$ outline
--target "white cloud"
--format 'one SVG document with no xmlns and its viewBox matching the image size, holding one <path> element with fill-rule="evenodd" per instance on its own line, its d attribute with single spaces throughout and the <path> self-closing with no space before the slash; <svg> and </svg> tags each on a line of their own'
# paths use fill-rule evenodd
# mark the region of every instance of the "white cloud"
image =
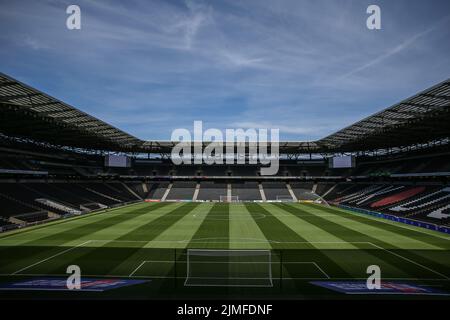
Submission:
<svg viewBox="0 0 450 320">
<path fill-rule="evenodd" d="M 312 139 L 319 138 L 402 99 L 448 76 L 450 72 L 450 58 L 448 54 L 448 24 L 435 22 L 442 15 L 438 9 L 418 10 L 406 13 L 391 5 L 389 13 L 396 17 L 388 27 L 389 32 L 370 33 L 365 26 L 366 15 L 364 5 L 349 1 L 303 1 L 299 0 L 267 1 L 195 1 L 177 2 L 140 0 L 123 2 L 87 1 L 79 0 L 82 11 L 82 30 L 72 33 L 65 28 L 65 12 L 59 2 L 16 1 L 7 3 L 0 13 L 1 40 L 9 50 L 0 50 L 0 56 L 7 66 L 4 71 L 31 79 L 38 89 L 41 83 L 54 83 L 53 95 L 114 124 L 127 131 L 149 138 L 155 137 L 168 138 L 172 127 L 190 127 L 194 119 L 204 120 L 216 127 L 262 127 L 279 128 L 283 136 L 291 139 Z M 418 8 L 439 7 L 438 2 L 432 6 L 417 3 Z"/>
<path fill-rule="evenodd" d="M 241 55 L 239 53 L 229 52 L 225 51 L 221 53 L 221 57 L 225 58 L 224 59 L 225 64 L 231 64 L 232 66 L 239 67 L 254 67 L 263 66 L 262 64 L 265 60 L 262 58 L 252 58 Z"/>
<path fill-rule="evenodd" d="M 354 69 L 340 77 L 340 79 L 348 77 L 361 71 L 380 63 L 385 60 L 402 51 L 410 47 L 414 44 L 419 40 L 437 29 L 437 27 L 442 25 L 443 23 L 447 22 L 450 16 L 446 16 L 445 18 L 432 25 L 432 26 L 423 31 L 419 32 L 408 38 L 402 42 L 398 45 L 392 48 L 389 48 L 385 53 L 358 67 Z"/>
<path fill-rule="evenodd" d="M 34 50 L 48 49 L 49 48 L 47 45 L 40 41 L 34 38 L 29 37 L 25 37 L 23 41 L 23 44 L 28 47 L 32 48 Z"/>
</svg>

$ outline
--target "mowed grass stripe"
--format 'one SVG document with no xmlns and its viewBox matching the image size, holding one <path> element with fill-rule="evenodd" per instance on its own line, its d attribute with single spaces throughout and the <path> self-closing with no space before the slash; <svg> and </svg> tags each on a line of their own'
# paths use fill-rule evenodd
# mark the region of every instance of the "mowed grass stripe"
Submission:
<svg viewBox="0 0 450 320">
<path fill-rule="evenodd" d="M 285 207 L 278 204 L 272 204 L 272 206 L 281 210 L 287 215 L 289 215 L 297 221 L 290 220 L 290 225 L 297 229 L 295 225 L 308 225 L 307 232 L 314 230 L 322 230 L 316 232 L 317 238 L 326 234 L 322 241 L 314 243 L 315 246 L 324 249 L 323 252 L 338 264 L 351 273 L 356 278 L 366 277 L 366 267 L 373 264 L 382 266 L 385 273 L 392 275 L 401 275 L 402 277 L 409 276 L 396 266 L 388 263 L 384 259 L 372 254 L 370 250 L 375 248 L 369 243 L 363 243 L 364 239 L 357 238 L 347 239 L 344 240 L 335 233 L 335 228 L 326 228 L 320 219 L 318 224 L 313 223 L 319 217 L 323 217 L 323 214 L 312 214 L 308 212 L 302 213 L 294 213 L 287 211 Z M 330 241 L 328 235 L 333 235 Z M 301 206 L 302 205 L 296 204 L 293 207 Z"/>
<path fill-rule="evenodd" d="M 400 248 L 405 249 L 442 250 L 439 246 L 433 245 L 415 238 L 405 236 L 383 228 L 374 226 L 363 221 L 357 221 L 349 218 L 348 215 L 341 214 L 338 210 L 333 213 L 328 213 L 322 218 L 344 225 L 349 228 L 358 231 L 362 233 L 371 235 L 376 238 L 387 243 L 390 243 L 394 249 Z M 302 204 L 297 204 L 299 208 L 307 211 L 314 216 L 318 215 L 322 210 L 318 207 Z"/>
<path fill-rule="evenodd" d="M 172 203 L 172 204 L 162 207 L 156 210 L 153 210 L 145 214 L 134 216 L 127 214 L 129 217 L 129 219 L 118 224 L 116 224 L 108 228 L 106 228 L 78 239 L 79 242 L 86 240 L 104 240 L 102 244 L 110 240 L 115 240 L 119 236 L 129 233 L 138 228 L 171 212 L 172 212 L 182 205 L 178 203 Z M 89 246 L 98 246 L 98 243 L 93 242 Z"/>
<path fill-rule="evenodd" d="M 145 247 L 140 250 L 128 260 L 131 263 L 124 263 L 112 272 L 117 273 L 121 273 L 125 269 L 127 270 L 132 269 L 131 276 L 160 277 L 186 277 L 187 267 L 186 261 L 187 257 L 185 248 L 191 246 L 195 243 L 200 246 L 207 245 L 211 242 L 224 242 L 224 239 L 207 239 L 201 238 L 202 234 L 207 230 L 200 231 L 200 228 L 205 228 L 204 223 L 211 211 L 215 219 L 227 219 L 227 212 L 220 205 L 209 203 L 203 203 L 190 212 L 177 222 L 154 239 L 155 242 L 148 242 Z M 196 235 L 200 235 L 200 238 L 195 241 Z M 169 241 L 160 243 L 156 241 Z M 178 237 L 182 238 L 178 238 L 178 242 L 174 241 Z"/>
<path fill-rule="evenodd" d="M 199 206 L 199 203 L 185 203 L 168 213 L 159 217 L 152 221 L 141 226 L 136 229 L 132 230 L 116 239 L 118 241 L 144 241 L 148 242 L 154 239 L 158 236 L 192 211 Z"/>
<path fill-rule="evenodd" d="M 316 226 L 305 221 L 299 222 L 298 218 L 294 215 L 288 213 L 281 208 L 272 204 L 265 204 L 266 209 L 271 212 L 271 214 L 298 234 L 302 236 L 305 240 L 309 242 L 315 247 L 319 249 L 357 249 L 355 246 L 348 242 L 344 241 L 337 237 Z"/>
<path fill-rule="evenodd" d="M 131 257 L 144 247 L 147 242 L 152 240 L 194 209 L 200 204 L 195 203 L 188 203 L 177 207 L 173 210 L 162 215 L 132 230 L 117 228 L 117 231 L 120 236 L 115 239 L 106 242 L 100 247 L 86 247 L 78 248 L 67 255 L 62 255 L 60 259 L 54 259 L 47 264 L 43 264 L 32 269 L 39 270 L 39 273 L 60 273 L 64 271 L 67 266 L 72 264 L 79 265 L 83 270 L 89 274 L 99 274 L 103 275 L 110 274 L 117 272 L 121 275 L 131 272 L 129 269 L 134 266 L 135 260 Z M 145 259 L 151 260 L 151 256 Z"/>
<path fill-rule="evenodd" d="M 247 209 L 255 219 L 255 221 L 259 228 L 268 240 L 275 240 L 270 242 L 272 248 L 282 250 L 286 252 L 286 256 L 289 255 L 289 249 L 293 249 L 294 255 L 296 252 L 299 259 L 303 258 L 305 260 L 293 261 L 296 262 L 314 262 L 316 263 L 328 272 L 333 271 L 332 273 L 337 277 L 350 277 L 350 273 L 349 273 L 331 259 L 319 249 L 316 248 L 304 238 L 295 232 L 288 226 L 283 223 L 263 206 L 256 203 L 246 203 L 245 205 Z M 292 277 L 297 273 L 296 269 L 299 265 L 289 264 L 285 264 L 284 267 Z M 267 216 L 263 219 L 258 219 L 261 213 Z"/>
<path fill-rule="evenodd" d="M 161 277 L 170 277 L 175 275 L 175 260 L 183 260 L 184 256 L 184 250 L 176 250 L 185 248 L 202 223 L 204 219 L 209 212 L 213 205 L 208 203 L 203 204 L 195 204 L 194 209 L 191 205 L 183 207 L 185 212 L 172 212 L 169 216 L 181 216 L 176 222 L 169 226 L 158 235 L 146 243 L 144 247 L 137 251 L 111 272 L 112 274 L 123 275 L 143 276 L 150 277 L 154 276 Z"/>
<path fill-rule="evenodd" d="M 64 219 L 57 220 L 38 225 L 32 226 L 22 229 L 17 229 L 7 232 L 4 234 L 0 234 L 0 246 L 4 245 L 15 244 L 20 245 L 28 241 L 33 240 L 46 235 L 53 230 L 59 231 L 66 228 L 72 228 L 76 225 L 84 225 L 86 220 L 92 221 L 96 221 L 108 218 L 108 216 L 118 212 L 122 214 L 124 210 L 129 211 L 135 210 L 148 205 L 147 203 L 140 202 L 120 207 L 110 209 L 106 212 L 102 211 L 85 214 Z"/>
<path fill-rule="evenodd" d="M 169 205 L 168 203 L 154 203 L 131 211 L 127 210 L 129 208 L 123 208 L 123 211 L 114 213 L 113 215 L 109 215 L 105 211 L 103 219 L 99 220 L 95 219 L 94 221 L 84 220 L 81 224 L 68 222 L 63 228 L 54 230 L 58 232 L 52 232 L 53 228 L 45 230 L 45 235 L 37 239 L 33 239 L 24 244 L 48 244 L 56 246 L 81 238 L 87 235 L 91 235 L 104 229 L 106 229 L 129 220 L 152 212 Z"/>
<path fill-rule="evenodd" d="M 189 243 L 192 238 L 213 206 L 213 203 L 204 203 L 198 206 L 187 215 L 186 215 L 151 241 L 147 243 L 145 247 L 150 248 L 185 248 Z"/>
<path fill-rule="evenodd" d="M 292 205 L 281 203 L 276 205 L 288 212 L 298 216 L 299 219 L 304 220 L 317 226 L 335 235 L 345 241 L 352 242 L 370 242 L 386 250 L 374 248 L 372 249 L 367 249 L 367 245 L 363 244 L 354 243 L 358 248 L 384 262 L 390 266 L 399 269 L 403 273 L 409 276 L 420 278 L 426 277 L 433 278 L 445 278 L 439 274 L 445 273 L 445 267 L 435 261 L 430 260 L 420 256 L 410 250 L 391 250 L 394 252 L 421 265 L 417 265 L 389 252 L 386 248 L 391 248 L 392 244 L 383 241 L 367 234 L 362 233 L 330 220 L 325 217 L 314 215 L 296 205 Z M 428 268 L 435 269 L 438 274 L 427 269 Z"/>
<path fill-rule="evenodd" d="M 450 239 L 443 234 L 433 234 L 435 231 L 425 229 L 421 230 L 411 230 L 409 226 L 401 224 L 397 222 L 385 221 L 377 221 L 376 218 L 368 217 L 339 208 L 333 207 L 326 207 L 329 214 L 327 218 L 335 221 L 339 221 L 350 228 L 372 235 L 377 238 L 391 244 L 390 248 L 399 249 L 411 249 L 411 251 L 424 259 L 423 261 L 430 261 L 431 264 L 438 262 L 435 267 L 441 270 L 449 270 L 450 262 L 448 258 L 450 255 Z M 415 236 L 407 237 L 402 234 L 398 235 L 393 232 L 395 230 L 409 230 L 422 235 L 418 240 Z M 301 207 L 313 211 L 322 210 L 323 206 L 318 205 L 302 204 Z M 421 240 L 432 237 L 441 244 L 441 247 L 436 245 L 436 243 L 424 242 Z M 378 228 L 368 223 L 364 223 L 374 221 L 380 223 Z M 385 225 L 389 226 L 389 231 L 380 228 Z M 354 221 L 350 217 L 361 218 Z M 443 246 L 447 250 L 442 250 Z M 449 275 L 449 273 L 442 273 Z"/>
<path fill-rule="evenodd" d="M 193 236 L 187 247 L 190 248 L 204 248 L 229 249 L 229 209 L 230 205 L 227 203 L 216 203 L 211 209 L 196 232 Z"/>
<path fill-rule="evenodd" d="M 255 219 L 249 212 L 244 204 L 234 204 L 230 206 L 230 249 L 270 249 L 271 246 L 255 221 Z M 261 214 L 257 219 L 265 219 L 264 215 Z"/>
<path fill-rule="evenodd" d="M 406 237 L 411 239 L 420 241 L 444 249 L 450 249 L 450 239 L 446 239 L 416 230 L 414 230 L 372 219 L 361 215 L 357 215 L 341 209 L 339 208 L 327 207 L 315 204 L 308 205 L 304 204 L 306 206 L 317 208 L 328 213 L 333 214 L 340 217 L 344 217 L 350 220 L 356 221 L 362 223 Z"/>
<path fill-rule="evenodd" d="M 167 206 L 167 204 L 159 203 L 133 210 L 131 215 L 128 211 L 120 215 L 109 216 L 105 213 L 106 218 L 99 221 L 84 220 L 84 224 L 80 225 L 78 224 L 74 227 L 62 230 L 42 238 L 31 240 L 24 244 L 7 246 L 0 248 L 0 255 L 6 257 L 0 266 L 0 272 L 5 273 L 10 272 L 15 269 L 19 269 L 19 265 L 22 267 L 41 260 L 65 250 L 62 246 L 74 246 L 86 241 L 92 239 L 93 233 L 115 226 L 128 220 L 132 217 L 134 218 L 145 214 L 154 212 Z M 66 223 L 71 224 L 71 222 Z"/>
</svg>

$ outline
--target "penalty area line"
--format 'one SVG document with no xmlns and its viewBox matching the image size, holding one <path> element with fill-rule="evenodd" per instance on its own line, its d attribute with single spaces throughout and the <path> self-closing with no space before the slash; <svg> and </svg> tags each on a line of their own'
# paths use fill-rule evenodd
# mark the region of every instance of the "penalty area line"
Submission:
<svg viewBox="0 0 450 320">
<path fill-rule="evenodd" d="M 379 249 L 383 250 L 396 256 L 404 260 L 414 264 L 423 268 L 442 277 L 447 280 L 450 280 L 450 278 L 447 276 L 439 272 L 428 267 L 417 262 L 392 251 L 377 245 L 371 242 L 366 242 L 369 244 Z"/>
<path fill-rule="evenodd" d="M 142 263 L 137 266 L 139 267 L 137 267 L 130 273 L 128 277 L 132 277 L 146 262 L 149 262 L 147 261 L 143 261 Z"/>
<path fill-rule="evenodd" d="M 331 278 L 316 262 L 312 261 L 311 262 L 307 261 L 305 262 L 283 262 L 283 264 L 311 264 L 315 266 L 327 279 L 331 279 Z M 299 279 L 313 279 L 311 278 L 296 278 Z M 320 278 L 313 278 L 316 279 L 322 279 Z M 295 278 L 290 278 L 293 279 L 297 279 Z M 286 279 L 288 279 L 287 277 Z"/>
<path fill-rule="evenodd" d="M 450 279 L 434 278 L 427 278 L 405 277 L 386 277 L 382 279 L 385 280 L 412 281 L 431 281 L 435 282 L 450 281 Z M 1 277 L 21 277 L 25 276 L 34 277 L 58 277 L 62 276 L 67 277 L 67 274 L 57 274 L 59 273 L 52 274 L 30 273 L 22 273 L 18 274 L 0 274 Z M 130 275 L 98 274 L 85 274 L 84 277 L 114 278 L 130 278 Z M 185 279 L 185 276 L 179 276 L 175 277 L 171 276 L 147 276 L 133 275 L 132 278 L 153 279 L 151 278 L 160 279 Z M 305 277 L 283 277 L 283 280 L 314 280 L 323 279 L 325 278 Z M 367 280 L 367 278 L 355 277 L 330 277 L 329 280 Z M 276 277 L 272 279 L 280 280 Z"/>
<path fill-rule="evenodd" d="M 30 268 L 47 261 L 61 255 L 66 253 L 77 248 L 81 247 L 90 242 L 92 241 L 90 240 L 88 240 L 76 246 L 69 248 L 51 256 L 46 258 L 39 261 L 14 272 L 10 275 L 12 275 L 18 274 Z"/>
</svg>

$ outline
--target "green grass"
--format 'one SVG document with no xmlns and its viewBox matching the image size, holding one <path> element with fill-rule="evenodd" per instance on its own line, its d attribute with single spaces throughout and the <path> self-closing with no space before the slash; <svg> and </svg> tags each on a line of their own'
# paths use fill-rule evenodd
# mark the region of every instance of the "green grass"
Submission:
<svg viewBox="0 0 450 320">
<path fill-rule="evenodd" d="M 137 290 L 125 289 L 114 290 L 116 297 L 152 297 L 175 293 L 180 294 L 249 294 L 326 295 L 332 294 L 325 289 L 312 287 L 308 281 L 320 279 L 344 280 L 367 278 L 366 267 L 374 264 L 380 266 L 383 280 L 413 281 L 449 288 L 450 268 L 450 237 L 440 233 L 351 212 L 341 209 L 310 204 L 284 203 L 244 203 L 240 204 L 206 203 L 141 203 L 110 211 L 68 220 L 0 236 L 0 281 L 8 281 L 36 276 L 65 276 L 67 266 L 73 264 L 79 265 L 83 276 L 141 278 L 153 280 L 148 285 L 136 286 Z M 215 289 L 184 286 L 187 275 L 187 253 L 189 249 L 230 250 L 262 250 L 266 256 L 270 252 L 272 280 L 268 288 L 233 288 Z M 258 257 L 250 256 L 238 257 L 231 255 L 220 257 L 207 257 L 191 271 L 198 275 L 226 277 L 241 276 L 251 278 L 252 274 L 264 277 L 268 265 L 264 256 Z M 249 279 L 238 279 L 237 284 L 249 284 Z M 218 283 L 229 285 L 231 280 L 218 279 Z M 5 297 L 5 293 L 0 293 L 0 298 Z"/>
</svg>

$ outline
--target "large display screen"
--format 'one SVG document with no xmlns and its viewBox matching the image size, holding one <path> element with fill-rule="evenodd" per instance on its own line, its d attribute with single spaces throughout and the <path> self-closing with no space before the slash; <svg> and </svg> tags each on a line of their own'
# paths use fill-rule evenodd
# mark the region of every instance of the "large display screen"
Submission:
<svg viewBox="0 0 450 320">
<path fill-rule="evenodd" d="M 130 167 L 131 165 L 131 163 L 130 158 L 124 155 L 108 155 L 106 156 L 105 157 L 105 166 L 108 167 Z"/>
<path fill-rule="evenodd" d="M 330 160 L 330 168 L 351 168 L 355 166 L 355 160 L 354 156 L 341 156 L 337 157 L 332 157 Z"/>
</svg>

